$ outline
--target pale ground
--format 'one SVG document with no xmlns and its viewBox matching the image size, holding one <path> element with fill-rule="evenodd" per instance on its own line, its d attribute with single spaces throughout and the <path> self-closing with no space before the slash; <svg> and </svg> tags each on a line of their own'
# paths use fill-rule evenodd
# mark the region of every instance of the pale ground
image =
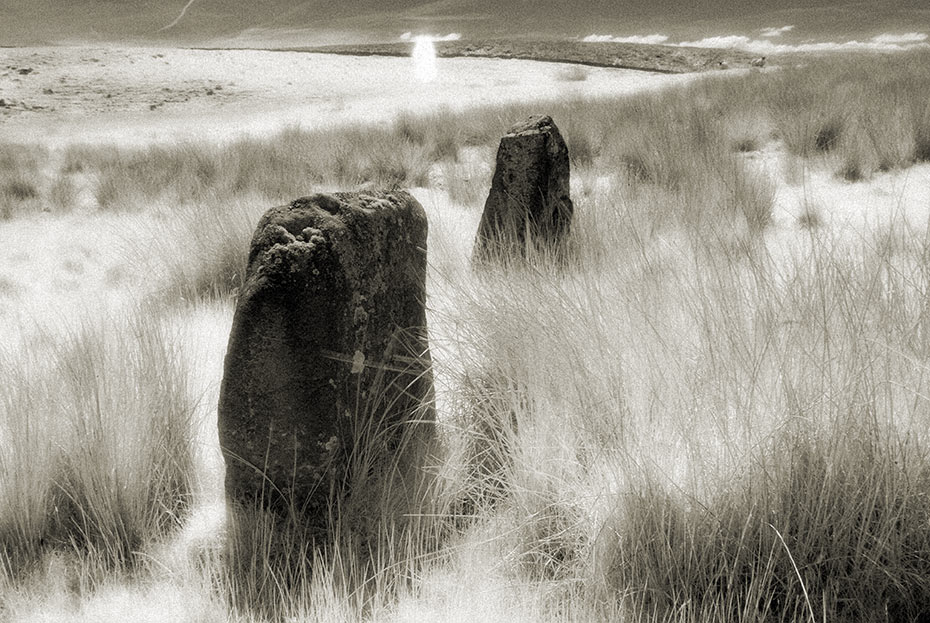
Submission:
<svg viewBox="0 0 930 623">
<path fill-rule="evenodd" d="M 690 80 L 690 76 L 672 76 L 606 68 L 586 68 L 586 81 L 561 80 L 566 65 L 531 61 L 457 58 L 437 60 L 437 78 L 428 84 L 417 79 L 411 59 L 236 50 L 220 51 L 163 49 L 25 48 L 0 50 L 0 96 L 6 103 L 0 110 L 0 131 L 7 141 L 41 141 L 52 146 L 70 143 L 93 142 L 140 143 L 178 138 L 221 140 L 245 133 L 265 134 L 292 124 L 310 128 L 333 123 L 388 120 L 402 110 L 427 110 L 445 106 L 455 109 L 513 101 L 627 93 Z"/>
<path fill-rule="evenodd" d="M 576 96 L 593 97 L 684 83 L 693 76 L 668 76 L 605 68 L 588 68 L 585 81 L 565 80 L 565 66 L 527 61 L 480 59 L 439 59 L 437 80 L 428 84 L 417 81 L 409 59 L 241 51 L 198 51 L 142 49 L 0 49 L 0 140 L 44 144 L 54 152 L 73 143 L 141 144 L 181 139 L 224 141 L 245 133 L 267 135 L 287 126 L 315 127 L 327 124 L 389 120 L 402 110 L 429 110 L 443 105 L 456 109 L 491 103 Z M 68 328 L 81 319 L 120 318 L 128 306 L 153 289 L 152 266 L 132 260 L 166 230 L 157 215 L 121 215 L 78 212 L 68 215 L 41 214 L 0 222 L 0 339 L 0 353 L 29 345 L 36 335 Z M 766 236 L 774 250 L 785 250 L 810 239 L 797 220 L 808 206 L 817 209 L 827 226 L 853 239 L 866 231 L 905 219 L 922 231 L 930 214 L 930 164 L 878 175 L 872 181 L 852 184 L 839 181 L 827 171 L 811 170 L 786 176 L 785 156 L 776 144 L 769 144 L 764 150 L 745 156 L 776 182 L 776 219 Z M 192 390 L 200 400 L 202 505 L 176 543 L 163 556 L 168 569 L 187 547 L 218 534 L 223 523 L 222 464 L 216 443 L 215 410 L 231 311 L 219 304 L 178 315 L 176 323 L 193 381 Z M 17 620 L 70 620 L 103 621 L 139 620 L 141 606 L 149 620 L 183 619 L 212 620 L 209 614 L 188 610 L 183 589 L 167 581 L 141 588 L 116 587 L 83 604 L 80 614 L 68 602 L 35 603 L 38 610 Z M 469 574 L 487 579 L 489 586 L 434 586 L 446 596 L 436 601 L 461 616 L 506 618 L 531 604 L 511 604 L 505 599 L 473 603 L 473 595 L 502 590 L 492 573 Z M 475 225 L 478 212 L 453 211 L 442 189 L 413 189 L 431 219 L 431 248 L 471 238 L 455 232 Z M 398 618 L 414 620 L 428 613 L 400 607 Z M 436 262 L 467 256 L 467 249 L 454 249 Z M 439 621 L 451 612 L 429 613 Z"/>
</svg>

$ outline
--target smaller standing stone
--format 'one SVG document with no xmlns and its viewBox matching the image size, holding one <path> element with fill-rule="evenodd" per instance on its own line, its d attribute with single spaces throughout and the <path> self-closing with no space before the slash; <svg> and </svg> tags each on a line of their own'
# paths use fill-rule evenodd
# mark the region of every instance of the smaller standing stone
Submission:
<svg viewBox="0 0 930 623">
<path fill-rule="evenodd" d="M 478 264 L 497 259 L 512 259 L 525 257 L 528 244 L 543 252 L 557 252 L 569 232 L 573 211 L 573 205 L 570 196 L 570 169 L 568 149 L 557 127 L 550 117 L 537 115 L 515 124 L 501 140 L 497 154 L 495 171 L 475 242 L 473 261 Z"/>
</svg>

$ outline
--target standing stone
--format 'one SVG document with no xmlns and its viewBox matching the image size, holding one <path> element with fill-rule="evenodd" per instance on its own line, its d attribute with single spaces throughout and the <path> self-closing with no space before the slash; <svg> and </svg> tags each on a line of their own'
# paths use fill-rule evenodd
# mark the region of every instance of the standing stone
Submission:
<svg viewBox="0 0 930 623">
<path fill-rule="evenodd" d="M 256 505 L 306 519 L 318 536 L 325 530 L 330 509 L 377 507 L 376 493 L 379 482 L 402 471 L 414 446 L 432 437 L 434 416 L 432 379 L 426 334 L 425 299 L 427 221 L 422 206 L 406 191 L 318 194 L 266 211 L 251 241 L 245 284 L 236 309 L 226 357 L 218 410 L 220 443 L 226 463 L 226 495 L 235 503 Z"/>
<path fill-rule="evenodd" d="M 556 252 L 569 232 L 573 210 L 570 194 L 570 172 L 568 149 L 557 127 L 549 116 L 533 116 L 513 126 L 500 142 L 492 184 L 479 227 L 474 248 L 473 261 L 480 263 L 496 259 L 524 258 L 528 244 L 543 252 Z"/>
</svg>

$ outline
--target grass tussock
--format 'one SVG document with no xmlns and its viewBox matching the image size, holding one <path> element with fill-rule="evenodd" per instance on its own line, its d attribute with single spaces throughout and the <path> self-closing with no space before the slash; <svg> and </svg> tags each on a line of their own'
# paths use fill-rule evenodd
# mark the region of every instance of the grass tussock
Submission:
<svg viewBox="0 0 930 623">
<path fill-rule="evenodd" d="M 925 53 L 911 53 L 885 57 L 821 60 L 798 68 L 784 68 L 761 83 L 765 91 L 763 95 L 777 134 L 791 153 L 807 157 L 829 155 L 839 175 L 850 181 L 867 178 L 878 172 L 905 167 L 914 162 L 926 160 L 927 104 L 924 94 L 930 81 Z"/>
<path fill-rule="evenodd" d="M 37 211 L 38 200 L 40 196 L 41 175 L 38 171 L 46 154 L 43 149 L 11 144 L 1 144 L 0 149 L 0 219 L 7 220 L 20 214 Z"/>
<path fill-rule="evenodd" d="M 5 354 L 1 436 L 6 450 L 0 463 L 3 500 L 17 500 L 17 504 L 5 504 L 0 515 L 0 555 L 4 571 L 15 576 L 28 571 L 50 549 L 83 551 L 108 568 L 132 565 L 140 548 L 180 524 L 190 503 L 193 461 L 190 422 L 193 409 L 172 338 L 156 320 L 141 318 L 126 327 L 91 327 L 26 355 Z"/>
<path fill-rule="evenodd" d="M 62 173 L 58 174 L 54 173 L 54 159 L 47 149 L 35 146 L 12 144 L 0 144 L 0 221 L 43 212 L 71 212 L 79 203 L 81 187 L 71 174 Z"/>
<path fill-rule="evenodd" d="M 819 435 L 805 431 L 780 440 L 749 474 L 709 500 L 696 505 L 685 492 L 674 492 L 655 484 L 642 488 L 627 501 L 608 537 L 605 574 L 608 581 L 634 611 L 652 612 L 660 619 L 684 608 L 687 618 L 699 620 L 918 620 L 930 610 L 930 592 L 926 554 L 930 549 L 930 533 L 923 518 L 930 512 L 924 491 L 928 483 L 926 453 L 913 446 L 901 445 L 902 440 L 883 438 L 879 431 L 841 430 Z M 902 452 L 911 462 L 901 466 Z"/>
<path fill-rule="evenodd" d="M 235 296 L 244 283 L 247 256 L 255 225 L 267 207 L 260 197 L 244 197 L 232 200 L 213 200 L 200 203 L 177 215 L 171 235 L 162 240 L 165 248 L 158 256 L 165 259 L 163 289 L 168 300 L 182 300 L 190 302 L 207 299 L 223 299 Z M 151 247 L 137 251 L 140 255 L 151 253 Z"/>
</svg>

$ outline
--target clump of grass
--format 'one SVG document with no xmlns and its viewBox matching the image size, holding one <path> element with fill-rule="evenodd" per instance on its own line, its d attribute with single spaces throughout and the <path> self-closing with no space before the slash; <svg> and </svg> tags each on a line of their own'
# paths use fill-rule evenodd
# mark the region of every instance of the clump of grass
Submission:
<svg viewBox="0 0 930 623">
<path fill-rule="evenodd" d="M 490 188 L 493 171 L 492 167 L 482 163 L 470 161 L 466 161 L 458 163 L 444 163 L 441 167 L 443 189 L 448 193 L 449 197 L 454 203 L 464 206 L 470 206 L 474 207 L 483 206 Z"/>
<path fill-rule="evenodd" d="M 36 185 L 35 181 L 21 174 L 0 175 L 0 219 L 7 220 L 28 212 L 35 212 L 39 210 L 38 203 L 40 192 Z"/>
<path fill-rule="evenodd" d="M 465 472 L 459 477 L 462 487 L 456 497 L 454 514 L 457 519 L 467 520 L 489 512 L 513 492 L 513 479 L 512 475 L 518 419 L 524 417 L 527 408 L 525 391 L 514 385 L 503 371 L 466 374 L 462 380 L 460 414 L 457 420 L 458 436 L 464 446 L 460 458 Z"/>
<path fill-rule="evenodd" d="M 561 583 L 571 584 L 582 579 L 576 576 L 590 554 L 591 548 L 584 511 L 574 506 L 572 500 L 560 499 L 562 492 L 542 489 L 518 491 L 511 503 L 511 511 L 515 513 L 515 562 L 521 574 L 535 582 L 546 582 L 555 585 Z"/>
<path fill-rule="evenodd" d="M 569 134 L 565 138 L 569 154 L 570 161 L 572 168 L 590 167 L 594 165 L 596 159 L 599 155 L 599 151 L 596 140 L 587 132 L 580 129 Z"/>
<path fill-rule="evenodd" d="M 868 432 L 864 438 L 845 438 L 856 430 L 841 430 L 820 438 L 807 432 L 786 438 L 773 456 L 743 482 L 729 487 L 712 501 L 697 504 L 656 484 L 645 487 L 622 509 L 607 574 L 619 597 L 637 612 L 652 612 L 660 619 L 686 607 L 687 617 L 703 620 L 775 619 L 780 620 L 868 619 L 913 620 L 930 609 L 927 554 L 930 549 L 930 529 L 918 518 L 930 511 L 923 488 L 927 486 L 927 459 L 919 449 Z M 909 468 L 900 464 L 902 450 L 911 458 Z"/>
<path fill-rule="evenodd" d="M 930 161 L 930 103 L 922 107 L 918 105 L 913 115 L 915 126 L 915 159 L 919 162 Z"/>
<path fill-rule="evenodd" d="M 816 151 L 821 152 L 831 152 L 839 145 L 845 124 L 841 118 L 834 117 L 827 120 L 820 125 L 813 136 L 813 146 Z"/>
<path fill-rule="evenodd" d="M 857 182 L 866 179 L 868 174 L 861 160 L 861 156 L 857 154 L 850 154 L 844 160 L 837 173 L 839 177 L 848 182 Z"/>
<path fill-rule="evenodd" d="M 110 148 L 102 149 L 98 146 L 87 144 L 71 144 L 64 149 L 61 160 L 59 164 L 61 173 L 66 174 L 86 173 L 96 170 L 110 158 L 111 152 Z"/>
<path fill-rule="evenodd" d="M 756 137 L 743 137 L 738 139 L 737 139 L 732 143 L 733 149 L 739 152 L 744 153 L 759 151 L 761 145 Z"/>
<path fill-rule="evenodd" d="M 866 179 L 874 173 L 905 167 L 921 158 L 926 109 L 925 90 L 930 81 L 930 73 L 926 69 L 926 55 L 921 53 L 899 55 L 889 58 L 864 56 L 817 61 L 803 68 L 789 68 L 761 84 L 777 132 L 791 153 L 807 157 L 825 154 L 835 155 L 842 163 L 839 176 L 849 179 Z"/>
<path fill-rule="evenodd" d="M 49 189 L 47 199 L 50 211 L 63 212 L 69 212 L 76 206 L 78 199 L 78 189 L 74 181 L 70 176 L 64 175 L 59 175 L 55 180 Z"/>
<path fill-rule="evenodd" d="M 459 148 L 462 143 L 462 131 L 461 124 L 451 110 L 444 108 L 436 112 L 416 115 L 410 112 L 403 112 L 395 119 L 393 133 L 403 141 L 416 145 L 425 147 L 429 159 L 434 162 L 449 161 L 457 161 L 459 153 Z"/>
<path fill-rule="evenodd" d="M 48 153 L 41 148 L 22 145 L 0 143 L 0 219 L 6 220 L 24 213 L 39 211 L 44 178 L 41 169 Z"/>
<path fill-rule="evenodd" d="M 801 228 L 812 230 L 822 227 L 824 223 L 822 212 L 820 208 L 814 205 L 807 203 L 804 207 L 803 211 L 796 221 Z"/>
<path fill-rule="evenodd" d="M 450 144 L 419 145 L 405 140 L 399 141 L 391 131 L 332 130 L 309 132 L 294 128 L 271 139 L 246 138 L 222 147 L 196 146 L 188 144 L 147 148 L 113 153 L 97 165 L 96 199 L 101 209 L 137 209 L 156 200 L 183 204 L 197 200 L 230 199 L 244 195 L 259 195 L 272 202 L 282 202 L 312 193 L 319 185 L 338 185 L 350 189 L 365 185 L 390 186 L 394 185 L 421 186 L 427 184 L 431 153 L 449 155 Z"/>
<path fill-rule="evenodd" d="M 46 150 L 38 146 L 9 143 L 0 143 L 0 171 L 8 172 L 24 172 L 33 171 L 39 168 L 43 163 L 48 155 Z"/>
<path fill-rule="evenodd" d="M 768 117 L 760 111 L 761 105 L 757 103 L 747 110 L 732 111 L 723 122 L 725 135 L 732 149 L 740 153 L 749 153 L 761 150 L 768 140 L 771 132 L 769 125 Z"/>
<path fill-rule="evenodd" d="M 39 191 L 33 183 L 24 179 L 12 179 L 5 182 L 3 190 L 5 195 L 11 198 L 12 200 L 21 202 L 29 199 L 33 199 L 39 197 Z"/>
<path fill-rule="evenodd" d="M 247 255 L 256 223 L 267 207 L 259 197 L 225 201 L 214 201 L 199 203 L 180 214 L 175 226 L 176 230 L 170 238 L 178 244 L 160 257 L 168 258 L 165 292 L 173 299 L 177 298 L 190 302 L 208 299 L 235 297 L 244 282 Z M 148 254 L 151 249 L 138 249 L 139 254 Z"/>
<path fill-rule="evenodd" d="M 174 343 L 156 320 L 139 318 L 131 328 L 87 328 L 58 345 L 47 345 L 42 353 L 22 354 L 3 363 L 6 369 L 0 425 L 8 450 L 0 461 L 3 500 L 17 500 L 16 504 L 5 504 L 0 512 L 0 560 L 6 572 L 16 576 L 26 572 L 50 549 L 74 550 L 99 560 L 105 569 L 132 565 L 141 546 L 179 525 L 190 502 L 193 459 L 190 420 L 193 409 Z"/>
<path fill-rule="evenodd" d="M 20 290 L 20 286 L 12 279 L 4 275 L 0 277 L 0 296 L 5 297 L 15 297 Z"/>
<path fill-rule="evenodd" d="M 630 125 L 617 130 L 616 143 L 608 144 L 606 157 L 632 184 L 654 186 L 671 200 L 653 210 L 655 225 L 674 222 L 699 232 L 707 225 L 714 227 L 723 220 L 739 216 L 751 232 L 759 232 L 770 222 L 774 195 L 770 182 L 750 170 L 730 149 L 728 124 L 717 120 L 705 111 L 695 109 L 690 103 L 698 96 L 709 97 L 705 91 L 694 93 L 687 92 L 674 96 L 667 94 L 646 96 L 628 103 L 620 115 Z M 707 103 L 710 108 L 717 104 Z"/>
</svg>

